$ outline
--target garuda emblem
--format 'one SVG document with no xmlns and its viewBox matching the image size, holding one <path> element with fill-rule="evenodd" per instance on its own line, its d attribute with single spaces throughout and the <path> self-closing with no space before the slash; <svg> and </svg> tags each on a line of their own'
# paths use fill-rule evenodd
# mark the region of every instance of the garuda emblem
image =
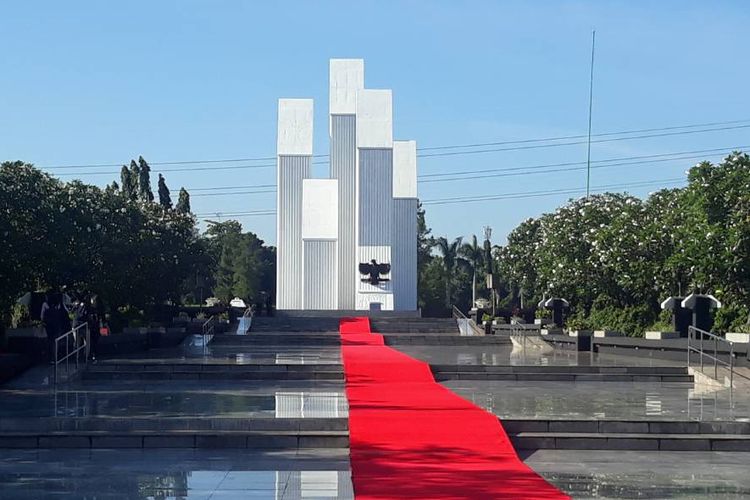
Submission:
<svg viewBox="0 0 750 500">
<path fill-rule="evenodd" d="M 391 280 L 380 276 L 387 275 L 390 271 L 392 265 L 385 263 L 377 263 L 374 258 L 370 263 L 359 263 L 359 271 L 362 275 L 369 276 L 366 278 L 362 278 L 361 282 L 368 282 L 373 285 L 377 285 L 381 282 L 386 282 Z"/>
</svg>

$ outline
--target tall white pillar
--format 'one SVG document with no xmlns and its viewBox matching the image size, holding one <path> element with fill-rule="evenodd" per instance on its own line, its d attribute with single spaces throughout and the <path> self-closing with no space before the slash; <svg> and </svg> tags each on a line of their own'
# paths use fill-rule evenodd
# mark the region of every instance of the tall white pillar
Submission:
<svg viewBox="0 0 750 500">
<path fill-rule="evenodd" d="M 303 308 L 307 310 L 330 310 L 337 309 L 337 262 L 338 218 L 339 211 L 338 198 L 338 181 L 334 179 L 305 179 L 303 183 L 302 208 L 303 276 Z"/>
<path fill-rule="evenodd" d="M 277 167 L 277 290 L 276 309 L 303 309 L 303 288 L 300 284 L 303 278 L 302 210 L 303 190 L 303 179 L 310 177 L 313 149 L 313 99 L 280 99 L 278 104 Z"/>
<path fill-rule="evenodd" d="M 359 263 L 367 263 L 374 259 L 379 263 L 391 263 L 391 251 L 393 200 L 393 154 L 392 119 L 392 94 L 390 90 L 379 90 L 366 89 L 357 91 L 356 108 L 357 175 L 356 183 L 357 215 L 357 251 Z M 384 282 L 376 286 L 362 281 L 358 272 L 357 279 L 357 290 L 356 309 L 363 310 L 372 309 L 393 310 L 392 282 Z M 391 278 L 393 273 L 385 277 Z"/>
<path fill-rule="evenodd" d="M 337 308 L 343 310 L 355 310 L 357 269 L 358 261 L 356 253 L 356 146 L 356 101 L 357 91 L 364 88 L 364 61 L 360 59 L 331 59 L 329 69 L 329 97 L 330 177 L 338 180 L 338 255 L 337 259 L 338 277 L 338 286 Z"/>
<path fill-rule="evenodd" d="M 416 141 L 394 141 L 393 148 L 393 195 L 394 199 L 392 233 L 392 270 L 393 282 L 394 310 L 407 310 L 412 311 L 417 309 L 417 211 L 418 207 L 417 186 L 417 154 Z"/>
</svg>

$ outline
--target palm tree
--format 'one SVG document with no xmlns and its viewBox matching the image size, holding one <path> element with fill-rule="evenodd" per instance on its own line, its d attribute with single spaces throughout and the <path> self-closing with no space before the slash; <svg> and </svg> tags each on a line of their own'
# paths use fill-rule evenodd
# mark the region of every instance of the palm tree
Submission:
<svg viewBox="0 0 750 500">
<path fill-rule="evenodd" d="M 459 248 L 458 252 L 470 265 L 473 273 L 472 280 L 472 307 L 475 307 L 476 300 L 477 278 L 478 269 L 482 265 L 484 258 L 484 249 L 478 245 L 477 236 L 473 234 L 471 243 L 465 243 Z"/>
<path fill-rule="evenodd" d="M 450 310 L 452 306 L 451 302 L 452 290 L 452 280 L 457 270 L 460 261 L 464 260 L 459 257 L 459 250 L 462 240 L 461 236 L 450 242 L 444 237 L 439 237 L 436 241 L 436 246 L 442 257 L 443 265 L 443 269 L 445 273 L 445 304 L 447 309 Z"/>
</svg>

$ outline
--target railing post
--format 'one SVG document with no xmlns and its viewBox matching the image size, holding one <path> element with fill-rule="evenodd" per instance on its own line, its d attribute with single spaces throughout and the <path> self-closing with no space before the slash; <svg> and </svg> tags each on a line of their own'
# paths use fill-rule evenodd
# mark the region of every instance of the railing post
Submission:
<svg viewBox="0 0 750 500">
<path fill-rule="evenodd" d="M 715 376 L 714 378 L 718 380 L 718 342 L 717 337 L 714 337 L 714 368 Z"/>
</svg>

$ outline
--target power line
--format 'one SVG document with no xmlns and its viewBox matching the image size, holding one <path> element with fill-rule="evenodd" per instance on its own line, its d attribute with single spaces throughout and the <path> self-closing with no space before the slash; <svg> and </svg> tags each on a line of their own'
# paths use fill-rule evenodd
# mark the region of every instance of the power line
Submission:
<svg viewBox="0 0 750 500">
<path fill-rule="evenodd" d="M 422 205 L 435 205 L 458 204 L 500 200 L 525 198 L 558 194 L 570 194 L 585 193 L 585 189 L 579 188 L 570 188 L 568 189 L 563 189 L 543 191 L 534 191 L 518 193 L 506 193 L 498 195 L 447 198 L 423 201 Z M 672 178 L 652 181 L 647 181 L 636 183 L 627 183 L 604 185 L 596 187 L 597 191 L 630 187 L 644 187 L 652 185 L 663 185 L 664 183 L 685 182 L 685 178 Z"/>
<path fill-rule="evenodd" d="M 441 177 L 485 173 L 545 168 L 550 167 L 557 167 L 579 165 L 584 165 L 587 163 L 580 160 L 576 162 L 568 162 L 517 167 L 499 168 L 476 170 L 448 172 L 418 175 L 420 179 L 425 178 Z M 597 160 L 593 160 L 592 163 L 603 163 L 629 160 L 659 158 L 668 156 L 683 155 L 702 153 L 710 153 L 729 152 L 750 147 L 750 146 L 734 146 L 732 147 L 718 148 L 655 154 L 634 156 Z M 685 158 L 673 158 L 676 159 L 690 159 L 690 156 Z"/>
<path fill-rule="evenodd" d="M 583 161 L 569 162 L 513 167 L 433 174 L 427 174 L 419 176 L 418 183 L 425 183 L 441 182 L 463 180 L 476 180 L 475 174 L 492 174 L 498 172 L 502 174 L 482 175 L 482 178 L 489 178 L 522 175 L 529 175 L 582 170 L 587 167 L 571 168 L 555 168 L 559 167 L 573 167 L 587 164 Z M 676 161 L 694 159 L 704 159 L 706 153 L 727 153 L 737 149 L 750 148 L 750 146 L 736 146 L 732 147 L 708 149 L 613 158 L 592 161 L 592 163 L 604 163 L 606 164 L 592 166 L 593 169 L 626 166 L 646 165 L 668 161 Z M 258 188 L 275 188 L 276 184 L 262 184 L 264 185 L 233 186 L 194 188 L 187 188 L 191 192 L 201 190 L 210 190 L 215 191 Z M 264 193 L 275 192 L 275 189 L 264 191 L 243 191 L 224 193 L 217 193 L 225 195 Z M 439 176 L 450 176 L 450 178 L 434 178 Z M 200 192 L 192 196 L 204 196 Z M 696 156 L 692 153 L 701 153 Z"/>
<path fill-rule="evenodd" d="M 661 137 L 667 135 L 678 135 L 744 128 L 749 128 L 750 124 L 742 125 L 737 124 L 750 122 L 750 119 L 697 124 L 629 130 L 595 134 L 591 137 L 610 137 L 614 135 L 621 135 L 650 132 L 670 132 L 666 134 L 645 135 L 630 137 L 623 137 L 604 140 L 596 140 L 591 142 L 607 142 L 617 140 L 627 140 L 651 137 Z M 532 143 L 587 138 L 586 134 L 565 136 L 532 139 L 479 143 L 472 144 L 439 146 L 418 148 L 418 151 L 471 148 L 502 145 L 527 144 L 519 149 L 530 149 L 584 144 L 586 141 L 578 141 L 555 144 L 528 144 Z M 263 157 L 175 161 L 149 162 L 149 165 L 191 165 L 223 163 L 233 163 L 253 161 L 275 161 L 277 156 L 261 156 Z M 54 165 L 42 168 L 49 170 L 57 170 L 81 168 L 94 168 L 121 167 L 123 163 L 99 163 L 95 164 Z M 503 148 L 505 149 L 459 152 L 451 152 L 450 155 L 511 150 L 516 150 L 516 148 Z M 271 164 L 236 166 L 226 168 L 263 168 L 276 167 L 275 163 Z M 450 153 L 431 153 L 418 155 L 422 157 L 447 156 Z M 312 155 L 316 158 L 328 158 L 327 154 Z M 704 127 L 704 130 L 684 130 L 684 129 Z M 184 171 L 175 169 L 163 169 L 162 172 L 175 171 Z M 77 173 L 72 175 L 85 175 Z"/>
<path fill-rule="evenodd" d="M 433 157 L 454 156 L 498 152 L 560 147 L 587 144 L 587 141 L 577 141 L 548 144 L 487 149 L 467 151 L 456 151 L 418 155 L 420 157 Z M 667 132 L 656 134 L 648 134 L 626 137 L 619 137 L 606 139 L 592 140 L 591 143 L 602 143 L 649 138 L 684 135 L 708 132 L 750 128 L 750 125 L 739 125 L 735 126 L 673 132 Z"/>
<path fill-rule="evenodd" d="M 587 148 L 587 165 L 586 188 L 586 195 L 589 196 L 590 180 L 591 158 L 591 142 L 592 122 L 593 100 L 594 67 L 595 41 L 595 37 L 596 31 L 593 29 L 592 34 L 591 61 L 590 78 L 588 121 Z"/>
<path fill-rule="evenodd" d="M 422 205 L 435 205 L 458 204 L 514 199 L 532 198 L 544 196 L 567 194 L 580 194 L 585 193 L 585 189 L 579 188 L 563 188 L 552 190 L 543 190 L 520 192 L 506 193 L 495 195 L 469 196 L 463 197 L 442 198 L 431 200 L 423 200 Z M 596 192 L 602 192 L 602 190 L 626 188 L 631 187 L 643 187 L 655 185 L 662 185 L 666 183 L 685 182 L 685 178 L 671 178 L 664 179 L 631 183 L 623 183 L 595 186 Z M 272 209 L 266 209 L 264 210 L 258 210 L 242 212 L 223 212 L 219 211 L 196 214 L 199 217 L 213 216 L 220 217 L 231 217 L 275 215 L 276 211 Z"/>
</svg>

